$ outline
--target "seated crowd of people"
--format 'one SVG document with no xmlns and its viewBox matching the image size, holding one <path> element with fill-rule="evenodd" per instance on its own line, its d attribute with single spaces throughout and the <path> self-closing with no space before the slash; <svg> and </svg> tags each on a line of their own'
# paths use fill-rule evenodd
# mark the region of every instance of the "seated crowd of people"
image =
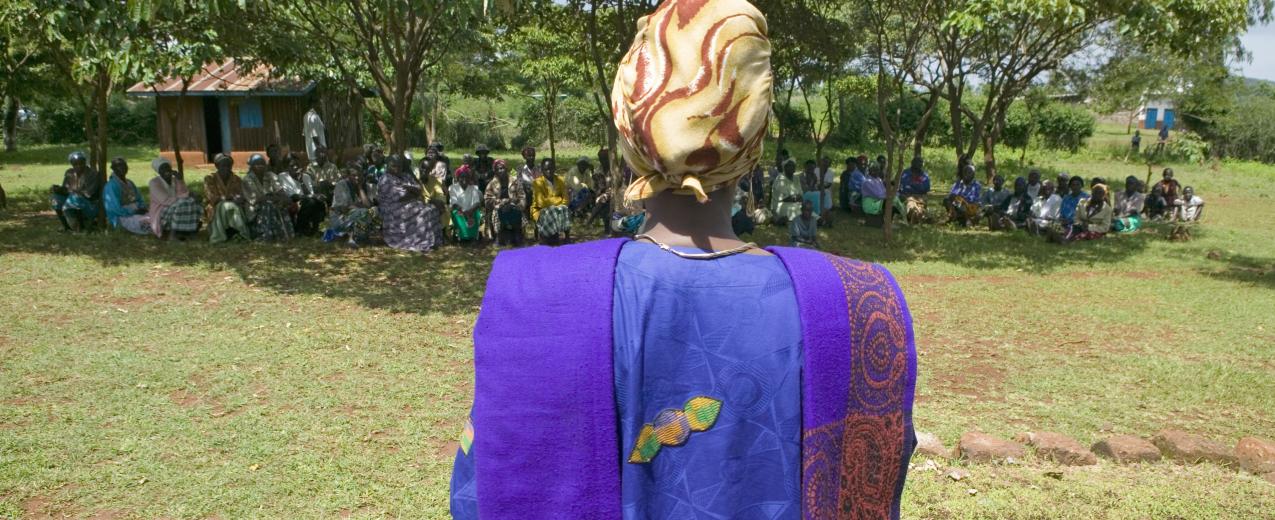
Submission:
<svg viewBox="0 0 1275 520">
<path fill-rule="evenodd" d="M 976 169 L 965 156 L 958 164 L 959 177 L 942 201 L 946 221 L 965 227 L 983 223 L 993 230 L 1024 229 L 1059 243 L 1096 239 L 1112 232 L 1127 233 L 1139 230 L 1147 221 L 1192 222 L 1200 220 L 1204 203 L 1191 186 L 1182 187 L 1171 168 L 1164 170 L 1162 179 L 1147 191 L 1144 183 L 1132 175 L 1125 180 L 1124 190 L 1114 194 L 1103 178 L 1093 178 L 1087 185 L 1083 178 L 1060 173 L 1056 182 L 1042 179 L 1041 171 L 1033 169 L 1024 177 L 1017 177 L 1010 188 L 1002 175 L 994 175 L 988 188 L 976 180 Z M 831 226 L 837 212 L 863 215 L 865 225 L 882 226 L 887 204 L 893 208 L 892 214 L 913 226 L 930 220 L 927 201 L 933 186 L 922 157 L 915 157 L 901 175 L 896 197 L 889 201 L 884 175 L 886 159 L 883 155 L 870 162 L 867 156 L 849 157 L 838 179 L 828 158 L 805 161 L 802 172 L 797 174 L 797 162 L 781 149 L 768 180 L 762 166 L 741 181 L 734 221 L 737 233 L 743 234 L 762 222 L 788 226 L 790 246 L 818 247 L 817 227 Z M 838 195 L 834 204 L 831 190 L 838 185 Z"/>
<path fill-rule="evenodd" d="M 615 225 L 627 228 L 636 226 L 633 210 L 612 215 L 606 172 L 610 169 L 608 149 L 598 151 L 598 168 L 587 158 L 580 158 L 565 175 L 559 173 L 552 158 L 537 159 L 534 147 L 522 149 L 523 164 L 512 170 L 506 161 L 492 158 L 486 146 L 480 146 L 454 169 L 437 141 L 417 164 L 409 154 L 386 154 L 377 146 L 365 145 L 363 155 L 337 167 L 323 146 L 307 164 L 299 153 L 284 154 L 276 144 L 248 159 L 246 173 L 236 175 L 234 158 L 222 153 L 213 158 L 214 172 L 205 177 L 202 202 L 195 197 L 169 159 L 157 158 L 150 164 L 156 175 L 149 183 L 150 203 L 129 177 L 129 164 L 120 157 L 111 162 L 111 174 L 104 186 L 82 152 L 72 152 L 62 184 L 51 187 L 51 203 L 65 231 L 93 229 L 101 206 L 110 228 L 175 240 L 187 240 L 206 226 L 212 243 L 241 239 L 277 242 L 300 236 L 312 236 L 357 247 L 379 240 L 396 249 L 426 253 L 448 241 L 474 244 L 488 239 L 500 245 L 522 245 L 528 236 L 550 245 L 569 240 L 574 220 L 591 227 L 600 220 L 608 231 Z"/>
<path fill-rule="evenodd" d="M 441 143 L 433 143 L 418 163 L 408 154 L 386 154 L 378 146 L 366 145 L 363 154 L 338 167 L 321 146 L 307 164 L 298 153 L 285 154 L 275 145 L 249 158 L 245 174 L 237 175 L 233 158 L 222 153 L 214 158 L 215 172 L 205 177 L 202 204 L 192 194 L 180 174 L 166 158 L 153 159 L 148 203 L 128 175 L 130 165 L 120 157 L 111 162 L 111 175 L 103 186 L 82 152 L 72 152 L 62 184 L 51 187 L 53 208 L 65 230 L 86 229 L 96 221 L 99 195 L 110 227 L 175 240 L 191 238 L 205 226 L 213 244 L 235 239 L 285 241 L 297 236 L 315 236 L 356 247 L 379 240 L 396 249 L 427 252 L 449 241 L 474 244 L 487 239 L 499 245 L 520 246 L 530 238 L 550 245 L 570 240 L 573 222 L 592 226 L 600 220 L 606 233 L 633 235 L 643 226 L 641 207 L 611 204 L 608 187 L 609 151 L 598 152 L 599 168 L 583 156 L 563 175 L 551 157 L 538 160 L 534 147 L 521 150 L 523 163 L 515 169 L 480 145 L 453 169 Z M 1148 221 L 1196 222 L 1202 215 L 1203 201 L 1190 186 L 1182 187 L 1169 168 L 1149 192 L 1137 177 L 1127 177 L 1123 191 L 1113 194 L 1102 177 L 1088 181 L 1062 173 L 1052 183 L 1034 169 L 1007 188 L 1005 178 L 996 174 L 987 188 L 977 180 L 974 166 L 964 157 L 958 165 L 959 177 L 941 203 L 947 220 L 963 227 L 984 223 L 992 230 L 1023 229 L 1061 243 L 1097 239 L 1111 232 L 1135 232 Z M 737 235 L 749 234 L 760 224 L 787 225 L 790 246 L 818 247 L 818 227 L 831 226 L 837 213 L 862 214 L 865 224 L 881 226 L 887 205 L 911 226 L 930 220 L 927 201 L 933 186 L 922 157 L 915 157 L 901 175 L 897 196 L 887 201 L 884 155 L 873 161 L 862 155 L 845 159 L 845 169 L 837 176 L 829 158 L 805 161 L 801 173 L 786 150 L 781 150 L 769 175 L 761 165 L 740 181 L 731 218 Z"/>
</svg>

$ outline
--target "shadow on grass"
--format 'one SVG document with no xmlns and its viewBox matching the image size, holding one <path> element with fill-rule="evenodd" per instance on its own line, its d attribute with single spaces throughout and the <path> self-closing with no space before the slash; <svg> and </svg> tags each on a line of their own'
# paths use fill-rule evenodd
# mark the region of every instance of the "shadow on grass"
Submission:
<svg viewBox="0 0 1275 520">
<path fill-rule="evenodd" d="M 206 234 L 195 240 L 183 242 L 164 242 L 150 236 L 133 236 L 123 232 L 95 233 L 84 235 L 58 233 L 59 226 L 51 212 L 0 215 L 0 257 L 15 254 L 67 255 L 89 258 L 103 266 L 149 265 L 159 263 L 234 273 L 246 284 L 284 294 L 309 294 L 353 301 L 369 308 L 393 312 L 454 315 L 469 314 L 477 311 L 495 249 L 488 248 L 446 247 L 426 255 L 399 252 L 383 247 L 352 249 L 322 242 L 313 238 L 300 238 L 286 244 L 268 244 L 239 241 L 217 245 L 207 243 Z"/>
<path fill-rule="evenodd" d="M 59 233 L 57 221 L 38 198 L 22 197 L 9 211 L 0 213 L 0 255 L 28 253 L 87 257 L 104 266 L 162 263 L 233 272 L 245 283 L 282 294 L 308 294 L 353 301 L 371 309 L 422 314 L 469 315 L 477 311 L 496 249 L 448 246 L 426 255 L 402 253 L 381 246 L 354 250 L 308 238 L 284 244 L 237 243 L 209 245 L 204 237 L 176 244 L 114 231 L 83 236 Z M 825 231 L 824 246 L 831 253 L 882 263 L 907 262 L 944 262 L 973 270 L 1016 269 L 1033 272 L 1049 272 L 1064 268 L 1120 264 L 1162 237 L 1157 234 L 1138 234 L 1064 246 L 1049 244 L 1044 239 L 1021 232 L 1011 233 L 943 226 L 899 227 L 894 244 L 883 244 L 881 229 L 862 226 L 857 218 L 841 215 L 835 226 Z M 764 227 L 751 239 L 763 244 L 781 244 L 787 241 L 784 228 Z M 1238 269 L 1234 276 L 1259 278 Z"/>
</svg>

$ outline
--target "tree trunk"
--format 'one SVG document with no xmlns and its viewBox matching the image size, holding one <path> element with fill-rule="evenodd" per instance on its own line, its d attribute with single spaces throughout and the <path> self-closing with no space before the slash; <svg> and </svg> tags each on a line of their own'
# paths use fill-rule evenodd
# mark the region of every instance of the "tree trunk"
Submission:
<svg viewBox="0 0 1275 520">
<path fill-rule="evenodd" d="M 953 146 L 958 156 L 958 161 L 964 147 L 964 141 L 963 114 L 960 109 L 963 103 L 963 93 L 958 89 L 956 85 L 949 84 L 947 97 L 949 104 L 949 115 L 952 132 Z"/>
<path fill-rule="evenodd" d="M 554 162 L 556 168 L 557 163 L 556 158 L 556 128 L 555 121 L 556 117 L 557 91 L 556 87 L 551 86 L 546 92 L 546 111 L 549 137 L 550 157 Z"/>
<path fill-rule="evenodd" d="M 16 136 L 19 103 L 17 98 L 13 96 L 8 96 L 5 104 L 3 120 L 4 136 L 4 148 L 6 152 L 13 152 L 17 151 Z"/>
<path fill-rule="evenodd" d="M 110 78 L 105 71 L 98 74 L 98 83 L 95 93 L 95 99 L 97 123 L 95 142 L 95 146 L 98 156 L 96 162 L 98 170 L 99 184 L 104 189 L 107 178 L 108 150 L 108 114 L 107 107 L 111 86 Z M 98 225 L 105 230 L 106 219 L 103 196 L 98 196 Z"/>
</svg>

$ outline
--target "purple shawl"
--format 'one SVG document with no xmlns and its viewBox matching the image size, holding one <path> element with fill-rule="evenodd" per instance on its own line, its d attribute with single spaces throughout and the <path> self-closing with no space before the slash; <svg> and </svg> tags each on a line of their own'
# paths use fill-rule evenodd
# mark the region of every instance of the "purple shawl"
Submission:
<svg viewBox="0 0 1275 520">
<path fill-rule="evenodd" d="M 620 453 L 614 395 L 612 319 L 614 272 L 623 238 L 555 248 L 537 247 L 502 253 L 493 267 L 475 332 L 476 389 L 473 416 L 479 508 L 482 519 L 535 518 L 610 519 L 621 518 Z M 907 464 L 915 443 L 911 418 L 916 366 L 911 319 L 899 288 L 885 268 L 808 250 L 772 247 L 793 278 L 803 335 L 803 515 L 810 519 L 853 518 L 897 518 Z"/>
</svg>

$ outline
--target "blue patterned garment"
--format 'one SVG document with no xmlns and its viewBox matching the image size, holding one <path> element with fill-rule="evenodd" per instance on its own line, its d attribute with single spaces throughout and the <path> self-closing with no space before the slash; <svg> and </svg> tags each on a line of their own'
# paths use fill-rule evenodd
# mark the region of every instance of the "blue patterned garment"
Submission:
<svg viewBox="0 0 1275 520">
<path fill-rule="evenodd" d="M 798 311 L 791 279 L 776 256 L 736 255 L 708 261 L 683 259 L 645 243 L 629 243 L 622 249 L 616 272 L 614 318 L 616 394 L 622 449 L 626 461 L 644 424 L 653 421 L 662 410 L 681 407 L 690 398 L 702 395 L 723 401 L 716 423 L 706 431 L 692 433 L 684 446 L 663 447 L 649 464 L 622 463 L 622 499 L 625 519 L 800 519 L 801 344 Z"/>
<path fill-rule="evenodd" d="M 970 203 L 975 203 L 979 202 L 982 185 L 976 180 L 972 181 L 968 184 L 958 180 L 953 186 L 950 195 L 960 196 Z"/>
<path fill-rule="evenodd" d="M 736 519 L 788 520 L 801 518 L 801 334 L 796 298 L 791 279 L 778 257 L 742 254 L 711 260 L 685 260 L 644 242 L 625 244 L 616 269 L 613 318 L 615 387 L 620 435 L 623 511 L 625 520 Z M 699 395 L 721 400 L 721 410 L 710 429 L 691 432 L 683 446 L 662 446 L 649 463 L 628 463 L 641 429 L 666 410 L 679 408 Z M 477 502 L 473 453 L 458 452 L 451 483 L 451 511 L 455 519 L 477 519 Z"/>
</svg>

